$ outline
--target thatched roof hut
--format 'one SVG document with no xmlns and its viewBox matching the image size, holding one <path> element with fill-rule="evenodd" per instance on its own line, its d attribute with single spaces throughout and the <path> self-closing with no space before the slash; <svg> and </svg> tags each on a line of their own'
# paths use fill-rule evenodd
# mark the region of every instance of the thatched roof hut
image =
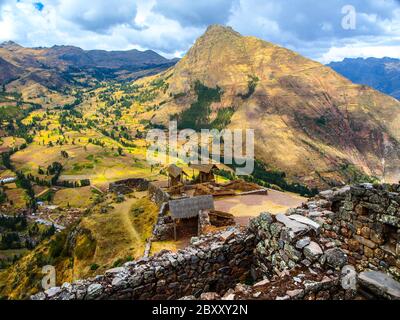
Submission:
<svg viewBox="0 0 400 320">
<path fill-rule="evenodd" d="M 183 175 L 187 175 L 183 170 L 183 169 L 179 167 L 174 164 L 172 164 L 168 166 L 167 171 L 169 178 L 169 186 L 175 186 L 182 182 Z"/>
<path fill-rule="evenodd" d="M 169 208 L 173 219 L 187 219 L 195 217 L 199 215 L 199 210 L 214 210 L 214 198 L 210 195 L 205 195 L 207 196 L 202 196 L 182 199 L 169 201 Z"/>
<path fill-rule="evenodd" d="M 209 182 L 215 181 L 214 172 L 214 170 L 218 170 L 218 166 L 215 164 L 191 164 L 188 166 L 192 169 L 199 171 L 199 181 L 200 183 Z"/>
<path fill-rule="evenodd" d="M 213 170 L 218 169 L 218 166 L 215 164 L 191 164 L 188 166 L 192 169 L 197 170 L 200 172 L 206 173 L 210 173 Z"/>
<path fill-rule="evenodd" d="M 188 219 L 198 217 L 201 210 L 214 210 L 214 198 L 210 195 L 205 195 L 207 196 L 202 196 L 182 199 L 169 201 L 169 209 L 174 222 L 174 239 L 177 240 L 176 225 L 176 219 Z"/>
<path fill-rule="evenodd" d="M 170 176 L 176 178 L 180 176 L 183 172 L 182 168 L 179 167 L 174 164 L 172 164 L 168 166 L 167 171 Z"/>
</svg>

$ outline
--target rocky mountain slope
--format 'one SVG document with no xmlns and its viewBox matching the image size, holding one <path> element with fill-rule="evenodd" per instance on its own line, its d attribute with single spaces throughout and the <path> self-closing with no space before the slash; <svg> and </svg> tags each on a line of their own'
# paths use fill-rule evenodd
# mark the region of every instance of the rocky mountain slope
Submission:
<svg viewBox="0 0 400 320">
<path fill-rule="evenodd" d="M 365 179 L 369 175 L 390 181 L 398 179 L 400 125 L 399 118 L 400 102 L 366 86 L 357 85 L 325 66 L 289 50 L 253 37 L 243 36 L 228 27 L 215 25 L 209 27 L 204 35 L 199 38 L 184 58 L 173 67 L 160 75 L 137 81 L 145 88 L 150 88 L 159 82 L 164 89 L 159 91 L 156 100 L 160 101 L 160 107 L 149 115 L 154 123 L 166 124 L 172 114 L 179 118 L 179 126 L 198 129 L 203 127 L 256 129 L 256 158 L 267 164 L 269 169 L 282 171 L 290 180 L 308 185 L 321 187 Z"/>
<path fill-rule="evenodd" d="M 400 100 L 400 59 L 386 58 L 381 59 L 375 58 L 369 58 L 365 59 L 361 58 L 351 59 L 347 58 L 340 62 L 333 62 L 327 65 L 355 83 L 367 85 L 375 89 L 392 96 Z"/>
</svg>

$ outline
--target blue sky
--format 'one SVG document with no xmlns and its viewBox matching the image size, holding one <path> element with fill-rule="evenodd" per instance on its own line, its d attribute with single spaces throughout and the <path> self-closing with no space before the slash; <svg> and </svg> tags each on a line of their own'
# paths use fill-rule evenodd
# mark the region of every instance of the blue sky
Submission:
<svg viewBox="0 0 400 320">
<path fill-rule="evenodd" d="M 380 57 L 387 56 L 400 58 L 400 0 L 327 0 L 323 1 L 305 0 L 217 0 L 202 1 L 182 0 L 44 0 L 40 1 L 22 0 L 0 0 L 0 41 L 13 40 L 25 46 L 51 46 L 57 44 L 67 44 L 79 46 L 85 49 L 125 50 L 132 49 L 152 49 L 168 57 L 182 56 L 209 24 L 217 23 L 231 26 L 244 35 L 252 35 L 294 50 L 308 57 L 324 63 L 340 60 L 346 57 Z M 342 21 L 349 18 L 349 7 L 355 12 L 354 28 L 343 28 Z"/>
</svg>

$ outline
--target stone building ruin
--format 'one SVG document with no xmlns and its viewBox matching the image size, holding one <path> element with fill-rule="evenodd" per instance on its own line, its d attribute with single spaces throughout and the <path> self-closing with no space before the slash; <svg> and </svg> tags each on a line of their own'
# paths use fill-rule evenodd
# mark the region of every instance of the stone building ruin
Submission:
<svg viewBox="0 0 400 320">
<path fill-rule="evenodd" d="M 266 212 L 252 220 L 248 228 L 229 227 L 222 231 L 193 238 L 191 246 L 175 253 L 164 251 L 148 258 L 126 263 L 123 267 L 110 270 L 104 274 L 91 279 L 75 281 L 37 294 L 31 299 L 70 299 L 218 299 L 231 300 L 240 299 L 305 300 L 352 299 L 400 299 L 400 245 L 399 241 L 400 219 L 400 185 L 379 185 L 363 184 L 323 192 L 300 207 L 291 209 L 287 213 L 275 216 Z"/>
</svg>

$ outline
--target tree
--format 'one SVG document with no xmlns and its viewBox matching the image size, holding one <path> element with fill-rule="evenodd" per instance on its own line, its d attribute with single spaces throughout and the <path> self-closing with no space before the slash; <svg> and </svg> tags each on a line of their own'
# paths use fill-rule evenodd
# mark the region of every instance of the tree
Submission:
<svg viewBox="0 0 400 320">
<path fill-rule="evenodd" d="M 64 158 L 68 159 L 69 157 L 69 155 L 66 151 L 62 150 L 61 152 L 61 156 Z"/>
<path fill-rule="evenodd" d="M 8 152 L 1 154 L 2 158 L 2 161 L 4 166 L 8 169 L 12 170 L 13 168 L 12 163 L 11 165 L 11 160 L 10 158 L 11 156 L 9 152 Z"/>
<path fill-rule="evenodd" d="M 56 230 L 55 226 L 54 225 L 53 223 L 47 230 L 43 232 L 42 237 L 43 239 L 48 238 L 49 238 L 55 234 Z"/>
</svg>

